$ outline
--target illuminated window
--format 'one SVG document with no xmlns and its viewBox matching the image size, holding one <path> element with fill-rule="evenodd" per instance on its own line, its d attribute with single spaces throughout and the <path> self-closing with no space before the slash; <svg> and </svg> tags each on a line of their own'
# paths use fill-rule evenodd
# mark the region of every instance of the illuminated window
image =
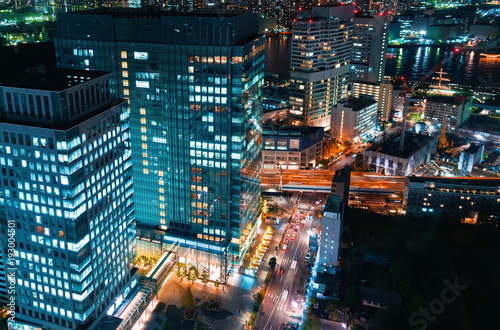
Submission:
<svg viewBox="0 0 500 330">
<path fill-rule="evenodd" d="M 146 124 L 146 119 L 145 118 L 141 118 L 141 124 Z"/>
<path fill-rule="evenodd" d="M 127 62 L 123 61 L 122 63 L 122 67 L 123 69 L 127 69 L 128 67 L 128 66 Z"/>
<path fill-rule="evenodd" d="M 164 188 L 159 188 L 159 193 L 164 193 Z"/>
<path fill-rule="evenodd" d="M 145 159 L 146 158 L 148 157 L 147 152 L 143 152 L 142 155 Z"/>
<path fill-rule="evenodd" d="M 127 52 L 125 51 L 121 51 L 121 58 L 125 59 L 126 57 L 127 59 Z"/>
<path fill-rule="evenodd" d="M 165 215 L 165 211 L 160 211 L 160 216 L 164 217 Z"/>
<path fill-rule="evenodd" d="M 148 160 L 143 160 L 143 164 L 144 166 L 148 166 Z"/>
<path fill-rule="evenodd" d="M 149 81 L 136 81 L 136 87 L 141 88 L 149 88 Z"/>
<path fill-rule="evenodd" d="M 161 169 L 158 173 L 159 176 L 162 177 L 164 176 L 164 173 Z"/>
<path fill-rule="evenodd" d="M 145 174 L 149 174 L 149 172 L 147 168 L 143 168 L 143 173 Z"/>
<path fill-rule="evenodd" d="M 124 89 L 124 95 L 127 95 L 128 97 L 129 93 L 129 89 Z"/>
<path fill-rule="evenodd" d="M 165 209 L 165 204 L 164 203 L 160 203 L 160 209 Z"/>
<path fill-rule="evenodd" d="M 141 60 L 147 60 L 148 58 L 148 53 L 146 52 L 134 52 L 134 59 Z"/>
<path fill-rule="evenodd" d="M 141 131 L 142 133 L 146 133 L 146 127 L 145 126 L 141 126 Z"/>
<path fill-rule="evenodd" d="M 143 140 L 141 141 L 147 141 L 147 139 L 146 135 L 142 135 L 141 139 Z"/>
<path fill-rule="evenodd" d="M 164 196 L 160 196 L 159 199 L 161 201 L 165 201 L 165 200 Z"/>
<path fill-rule="evenodd" d="M 128 78 L 128 71 L 123 71 L 122 74 L 124 78 Z"/>
<path fill-rule="evenodd" d="M 159 185 L 164 185 L 164 181 L 161 177 L 159 180 Z"/>
<path fill-rule="evenodd" d="M 145 115 L 146 113 L 146 109 L 144 108 L 140 108 L 140 113 L 141 115 Z"/>
<path fill-rule="evenodd" d="M 128 88 L 129 85 L 129 81 L 127 80 L 123 80 L 123 86 L 127 86 Z"/>
<path fill-rule="evenodd" d="M 142 149 L 148 150 L 147 149 L 147 144 L 146 143 L 142 143 Z"/>
</svg>

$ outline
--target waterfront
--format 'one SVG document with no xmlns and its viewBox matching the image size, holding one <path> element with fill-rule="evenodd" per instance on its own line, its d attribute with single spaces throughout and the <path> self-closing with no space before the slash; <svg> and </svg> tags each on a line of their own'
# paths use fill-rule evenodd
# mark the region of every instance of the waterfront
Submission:
<svg viewBox="0 0 500 330">
<path fill-rule="evenodd" d="M 451 83 L 463 86 L 480 86 L 486 84 L 490 81 L 500 83 L 500 58 L 488 58 L 480 57 L 481 51 L 466 51 L 457 55 L 444 66 L 443 69 Z M 452 51 L 442 48 L 426 46 L 426 47 L 389 48 L 386 65 L 385 76 L 399 76 L 403 75 L 410 81 L 418 79 L 443 59 L 443 58 Z M 291 40 L 290 35 L 276 35 L 266 38 L 266 54 L 265 71 L 279 74 L 280 79 L 288 78 L 291 52 Z"/>
<path fill-rule="evenodd" d="M 500 66 L 500 59 L 496 58 L 485 58 L 480 56 L 481 51 L 468 51 L 459 53 L 443 66 L 443 70 L 447 73 L 446 77 L 450 79 L 450 83 L 462 86 L 481 86 L 490 81 L 498 83 L 500 80 L 500 73 L 498 69 Z M 411 81 L 419 78 L 447 56 L 453 51 L 442 48 L 426 46 L 426 47 L 389 48 L 386 63 L 385 76 L 404 76 Z"/>
</svg>

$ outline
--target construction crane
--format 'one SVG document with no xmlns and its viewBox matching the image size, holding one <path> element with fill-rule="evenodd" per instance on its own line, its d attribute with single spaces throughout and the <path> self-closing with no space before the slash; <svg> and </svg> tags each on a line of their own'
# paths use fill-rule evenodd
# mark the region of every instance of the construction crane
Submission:
<svg viewBox="0 0 500 330">
<path fill-rule="evenodd" d="M 412 95 L 414 90 L 418 85 L 426 80 L 436 72 L 440 70 L 453 56 L 460 52 L 460 49 L 454 48 L 451 54 L 445 58 L 410 86 L 409 87 L 404 77 L 401 77 L 403 85 L 402 92 L 398 95 L 404 98 L 403 115 L 403 121 L 399 149 L 402 150 L 404 149 L 404 143 L 406 127 L 406 119 L 408 111 L 409 104 L 409 100 Z"/>
</svg>

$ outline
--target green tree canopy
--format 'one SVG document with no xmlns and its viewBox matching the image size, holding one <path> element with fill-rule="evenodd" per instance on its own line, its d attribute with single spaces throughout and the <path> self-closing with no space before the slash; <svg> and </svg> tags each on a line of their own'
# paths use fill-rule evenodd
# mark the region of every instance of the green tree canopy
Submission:
<svg viewBox="0 0 500 330">
<path fill-rule="evenodd" d="M 195 303 L 193 295 L 189 286 L 188 286 L 186 291 L 182 299 L 182 303 L 184 308 L 185 308 L 185 316 L 189 318 L 193 316 L 195 311 Z"/>
<path fill-rule="evenodd" d="M 193 282 L 197 279 L 199 278 L 199 276 L 197 268 L 193 266 L 192 266 L 189 268 L 188 279 Z"/>
<path fill-rule="evenodd" d="M 276 257 L 272 257 L 271 259 L 270 257 L 269 264 L 270 268 L 273 270 L 275 269 L 277 262 Z"/>
<path fill-rule="evenodd" d="M 209 276 L 207 272 L 203 272 L 201 276 L 202 283 L 206 284 L 209 280 Z"/>
<path fill-rule="evenodd" d="M 362 298 L 359 286 L 355 285 L 352 285 L 346 290 L 345 295 L 345 302 L 348 307 L 355 307 L 360 305 L 361 303 Z"/>
</svg>

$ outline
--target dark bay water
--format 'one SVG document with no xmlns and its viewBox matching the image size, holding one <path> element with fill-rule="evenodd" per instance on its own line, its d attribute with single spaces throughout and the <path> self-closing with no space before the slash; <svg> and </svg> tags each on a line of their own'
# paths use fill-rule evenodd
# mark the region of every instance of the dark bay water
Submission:
<svg viewBox="0 0 500 330">
<path fill-rule="evenodd" d="M 481 51 L 466 51 L 456 55 L 442 68 L 446 73 L 450 83 L 466 86 L 474 86 L 481 85 L 486 81 L 500 82 L 500 59 L 496 58 L 488 58 L 480 57 Z M 410 48 L 389 48 L 387 57 L 385 75 L 388 76 L 403 76 L 410 81 L 418 79 L 443 59 L 450 54 L 450 50 L 434 47 L 414 47 Z M 278 35 L 266 38 L 266 52 L 265 71 L 279 74 L 280 79 L 289 77 L 289 73 L 291 50 L 291 35 Z"/>
</svg>

